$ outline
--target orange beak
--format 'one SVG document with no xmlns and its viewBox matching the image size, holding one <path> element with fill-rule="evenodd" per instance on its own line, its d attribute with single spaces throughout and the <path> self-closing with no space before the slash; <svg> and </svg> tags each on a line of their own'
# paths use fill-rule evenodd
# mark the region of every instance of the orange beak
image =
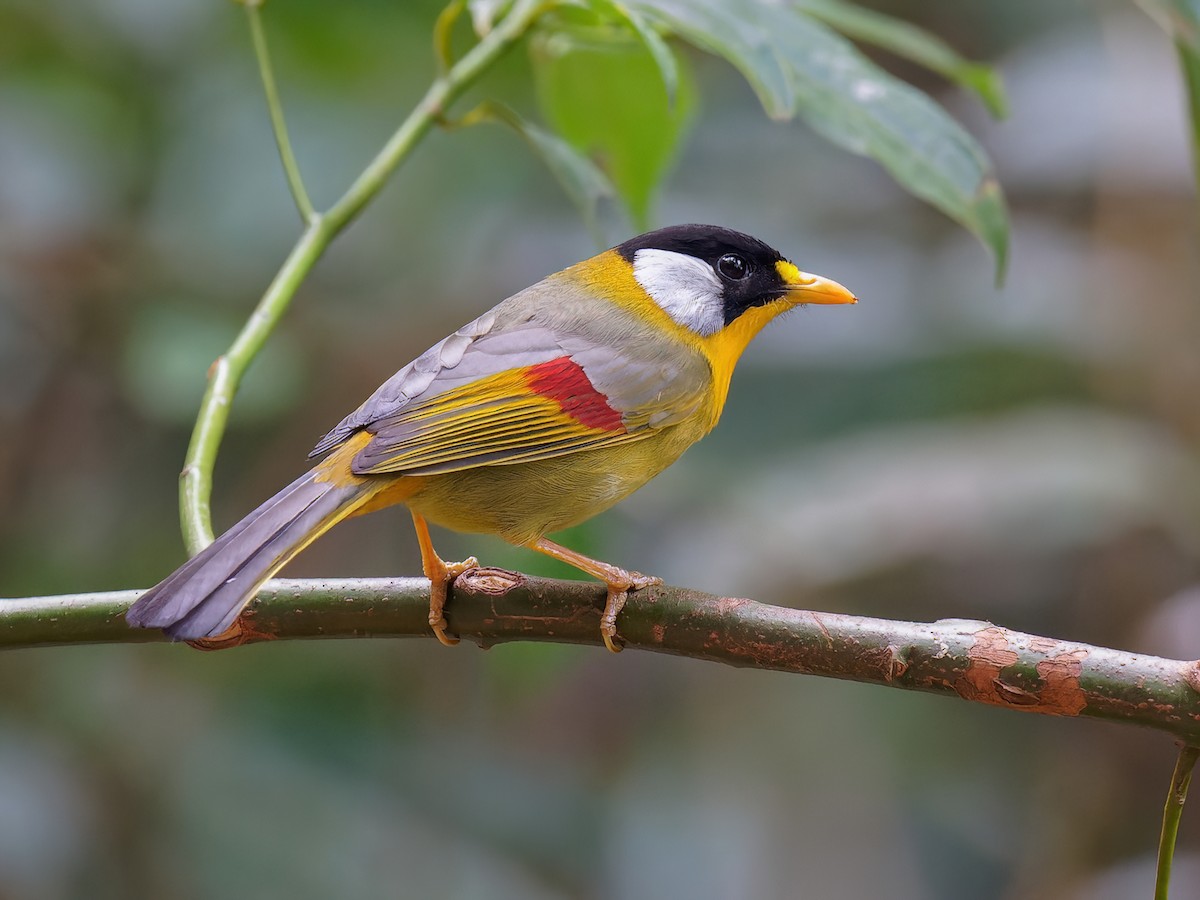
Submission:
<svg viewBox="0 0 1200 900">
<path fill-rule="evenodd" d="M 853 304 L 858 302 L 857 297 L 846 288 L 835 281 L 801 271 L 792 263 L 780 260 L 776 265 L 777 271 L 789 289 L 789 297 L 795 304 Z"/>
</svg>

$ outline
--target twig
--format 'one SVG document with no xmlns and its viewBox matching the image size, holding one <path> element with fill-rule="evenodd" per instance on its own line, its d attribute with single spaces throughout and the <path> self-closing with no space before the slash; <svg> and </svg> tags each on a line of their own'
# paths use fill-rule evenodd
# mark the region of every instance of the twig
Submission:
<svg viewBox="0 0 1200 900">
<path fill-rule="evenodd" d="M 902 622 L 792 609 L 666 586 L 644 589 L 633 596 L 619 619 L 620 636 L 629 647 L 748 667 L 845 679 L 951 696 L 1020 711 L 1063 716 L 1086 716 L 1156 728 L 1191 744 L 1200 744 L 1200 673 L 1195 664 L 1020 633 L 981 621 L 951 619 L 930 623 Z M 244 636 L 236 643 L 295 638 L 428 636 L 428 583 L 423 578 L 332 580 L 276 580 L 269 583 L 243 616 Z M 596 584 L 538 579 L 494 569 L 479 569 L 458 578 L 447 612 L 451 631 L 483 646 L 520 640 L 599 645 L 599 620 L 606 593 Z M 0 647 L 162 640 L 158 632 L 127 628 L 122 615 L 139 591 L 0 600 Z"/>
<path fill-rule="evenodd" d="M 271 64 L 261 18 L 261 2 L 244 2 L 255 53 L 258 63 L 272 126 L 280 157 L 290 189 L 303 223 L 308 224 L 313 220 L 316 214 L 303 182 L 290 142 L 281 102 Z"/>
<path fill-rule="evenodd" d="M 1180 751 L 1171 781 L 1163 815 L 1163 821 L 1158 854 L 1154 900 L 1167 900 L 1174 852 L 1180 822 L 1194 766 L 1200 753 L 1200 746 L 1185 744 Z"/>
</svg>

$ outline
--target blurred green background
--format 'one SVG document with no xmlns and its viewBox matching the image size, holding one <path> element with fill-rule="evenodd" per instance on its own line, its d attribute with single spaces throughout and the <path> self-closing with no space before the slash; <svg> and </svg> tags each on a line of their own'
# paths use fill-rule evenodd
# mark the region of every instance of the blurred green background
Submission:
<svg viewBox="0 0 1200 900">
<path fill-rule="evenodd" d="M 1150 894 L 1159 816 L 1175 750 L 1165 736 L 1097 723 L 1025 716 L 917 695 L 634 653 L 529 645 L 447 651 L 430 640 L 271 644 L 211 655 L 165 645 L 11 651 L 0 656 L 0 898 L 737 897 L 1121 900 Z M 688 52 L 690 131 L 651 214 L 655 223 L 711 221 L 751 232 L 863 297 L 857 308 L 801 310 L 762 335 L 742 363 L 720 428 L 647 489 L 570 536 L 573 546 L 677 583 L 784 604 L 897 618 L 980 617 L 1023 630 L 1182 658 L 1200 648 L 1198 465 L 1200 374 L 1196 205 L 1181 89 L 1170 40 L 1130 3 L 885 4 L 1004 72 L 1012 117 L 992 123 L 976 101 L 922 71 L 879 57 L 965 121 L 995 159 L 1013 214 L 1013 258 L 1005 288 L 993 288 L 991 260 L 972 237 L 895 186 L 876 164 L 834 150 L 802 126 L 773 124 L 727 64 Z M 149 586 L 182 561 L 175 483 L 208 364 L 228 344 L 297 234 L 240 10 L 217 2 L 0 0 L 0 596 Z M 214 519 L 223 528 L 300 472 L 312 443 L 399 365 L 506 295 L 594 251 L 587 227 L 521 140 L 498 126 L 432 134 L 376 203 L 319 264 L 239 395 L 217 470 Z M 268 5 L 267 27 L 300 164 L 318 206 L 332 202 L 424 90 L 434 66 L 429 38 L 434 2 Z M 417 546 L 403 509 L 340 526 L 289 567 L 290 576 L 418 573 Z M 545 561 L 493 540 L 438 533 L 442 555 L 552 574 Z M 536 119 L 527 54 L 516 52 L 488 79 L 489 91 Z M 1200 892 L 1200 823 L 1185 814 L 1174 896 Z"/>
</svg>

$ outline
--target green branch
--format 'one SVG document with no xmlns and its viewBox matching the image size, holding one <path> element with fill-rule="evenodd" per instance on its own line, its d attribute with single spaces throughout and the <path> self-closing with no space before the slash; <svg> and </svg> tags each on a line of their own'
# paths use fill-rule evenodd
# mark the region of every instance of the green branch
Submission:
<svg viewBox="0 0 1200 900">
<path fill-rule="evenodd" d="M 504 18 L 466 54 L 444 74 L 437 78 L 413 111 L 343 195 L 326 213 L 312 212 L 302 234 L 228 351 L 213 363 L 180 477 L 180 510 L 183 535 L 189 553 L 195 554 L 213 541 L 210 504 L 214 464 L 229 416 L 229 408 L 243 375 L 290 304 L 300 284 L 332 241 L 380 191 L 390 176 L 457 98 L 526 33 L 545 7 L 541 0 L 518 0 Z M 265 42 L 259 55 L 265 83 L 274 84 L 265 58 Z M 287 144 L 280 111 L 276 132 L 282 155 Z M 283 160 L 295 193 L 300 176 L 288 162 Z M 279 100 L 271 101 L 272 89 L 267 87 L 274 122 Z M 258 22 L 251 3 L 251 23 Z"/>
<path fill-rule="evenodd" d="M 902 622 L 786 608 L 664 585 L 636 592 L 620 616 L 620 636 L 628 647 L 748 667 L 852 680 L 944 695 L 1019 711 L 1062 716 L 1085 716 L 1156 728 L 1189 743 L 1200 743 L 1200 672 L 1195 664 L 1020 633 L 984 622 L 952 619 L 929 623 Z M 422 578 L 299 580 L 270 581 L 243 615 L 241 643 L 278 639 L 350 637 L 428 637 L 428 582 Z M 484 567 L 457 579 L 447 611 L 451 631 L 482 646 L 521 640 L 600 645 L 599 622 L 606 592 L 597 584 L 540 579 Z M 128 628 L 122 616 L 139 591 L 0 600 L 0 647 L 164 640 L 160 632 Z"/>
</svg>

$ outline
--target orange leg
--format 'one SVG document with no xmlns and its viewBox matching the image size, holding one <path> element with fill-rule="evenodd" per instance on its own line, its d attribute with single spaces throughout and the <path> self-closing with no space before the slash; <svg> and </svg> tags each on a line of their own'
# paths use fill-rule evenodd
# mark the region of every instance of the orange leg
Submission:
<svg viewBox="0 0 1200 900">
<path fill-rule="evenodd" d="M 620 652 L 622 646 L 616 639 L 616 619 L 625 604 L 629 591 L 663 583 L 660 578 L 629 571 L 588 557 L 541 537 L 527 546 L 568 564 L 605 583 L 609 591 L 601 621 L 601 634 L 607 648 L 612 652 Z"/>
<path fill-rule="evenodd" d="M 430 600 L 429 623 L 437 638 L 443 645 L 452 646 L 459 642 L 458 637 L 451 637 L 446 631 L 448 624 L 444 616 L 444 611 L 449 586 L 458 576 L 471 569 L 478 567 L 478 562 L 473 556 L 459 563 L 447 563 L 441 559 L 434 549 L 427 524 L 423 517 L 410 510 L 419 542 L 423 572 L 430 581 Z"/>
</svg>

